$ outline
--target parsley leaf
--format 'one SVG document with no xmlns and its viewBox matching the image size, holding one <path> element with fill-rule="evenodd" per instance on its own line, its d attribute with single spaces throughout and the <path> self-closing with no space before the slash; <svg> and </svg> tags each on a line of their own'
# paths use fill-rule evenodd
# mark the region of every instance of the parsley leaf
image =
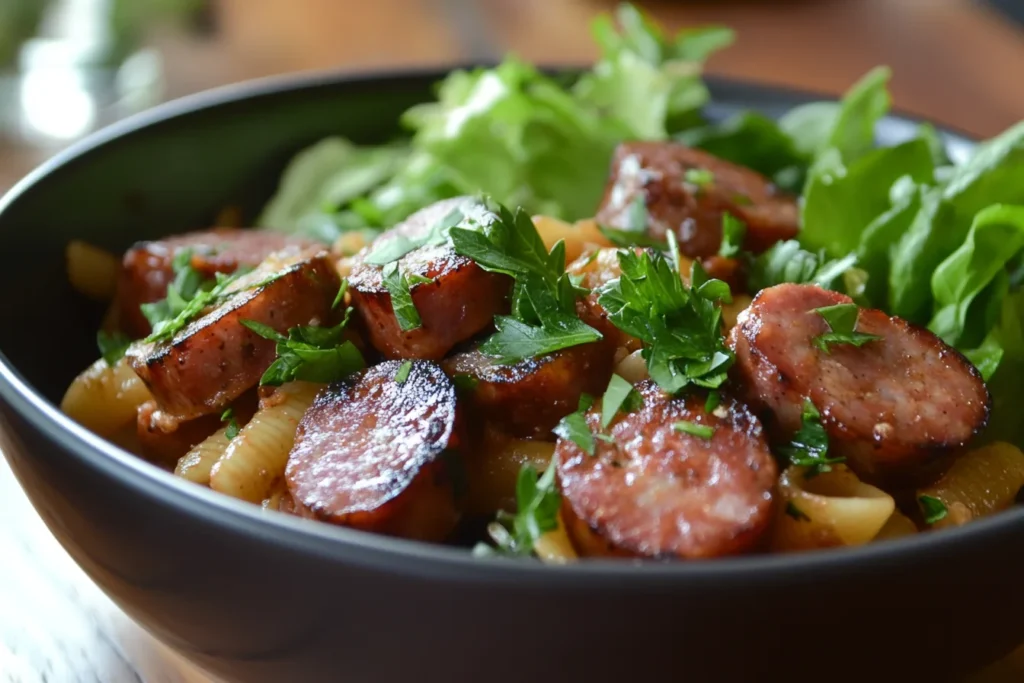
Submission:
<svg viewBox="0 0 1024 683">
<path fill-rule="evenodd" d="M 745 223 L 731 214 L 727 212 L 722 215 L 722 243 L 719 252 L 719 256 L 730 258 L 737 256 L 741 251 L 747 228 Z"/>
<path fill-rule="evenodd" d="M 846 458 L 831 458 L 827 457 L 829 445 L 828 437 L 820 420 L 820 413 L 809 399 L 805 399 L 801 418 L 803 423 L 788 445 L 779 448 L 779 452 L 790 464 L 808 468 L 805 474 L 805 478 L 811 478 L 821 473 L 832 471 L 831 465 L 844 462 Z"/>
<path fill-rule="evenodd" d="M 412 361 L 407 360 L 398 368 L 394 379 L 395 383 L 401 385 L 408 379 L 412 366 Z"/>
<path fill-rule="evenodd" d="M 340 285 L 339 289 L 333 302 L 332 303 L 332 310 L 335 310 L 343 301 L 348 288 L 348 280 L 343 278 Z"/>
<path fill-rule="evenodd" d="M 367 264 L 383 266 L 398 260 L 410 252 L 423 246 L 440 245 L 448 241 L 448 233 L 451 228 L 463 221 L 465 217 L 462 209 L 455 207 L 420 236 L 415 238 L 411 238 L 401 234 L 396 234 L 376 246 L 365 258 Z"/>
<path fill-rule="evenodd" d="M 234 409 L 230 407 L 221 414 L 221 422 L 227 422 L 227 427 L 225 433 L 227 440 L 231 441 L 239 434 L 240 428 L 234 414 Z"/>
<path fill-rule="evenodd" d="M 487 545 L 479 544 L 474 550 L 475 555 L 490 555 L 495 553 L 516 556 L 527 556 L 532 554 L 536 541 L 546 533 L 557 529 L 561 498 L 556 486 L 555 477 L 556 462 L 554 457 L 543 475 L 538 478 L 537 471 L 529 464 L 523 465 L 518 476 L 516 490 L 517 512 L 513 515 L 503 512 L 499 512 L 497 521 L 488 526 L 488 532 L 497 547 L 496 551 Z"/>
<path fill-rule="evenodd" d="M 672 426 L 673 430 L 681 432 L 707 440 L 711 439 L 715 432 L 715 427 L 710 425 L 703 425 L 690 421 L 677 421 Z"/>
<path fill-rule="evenodd" d="M 389 293 L 394 314 L 401 330 L 408 331 L 421 327 L 422 321 L 412 299 L 411 290 L 412 284 L 406 274 L 399 267 L 398 263 L 393 261 L 383 268 L 383 284 Z"/>
<path fill-rule="evenodd" d="M 594 438 L 583 412 L 574 412 L 564 417 L 552 431 L 556 436 L 573 442 L 589 456 L 595 456 L 595 443 Z"/>
<path fill-rule="evenodd" d="M 641 232 L 636 232 L 629 230 L 624 230 L 598 225 L 599 232 L 615 246 L 625 248 L 634 246 L 655 248 L 664 251 L 668 251 L 668 243 L 651 237 Z"/>
<path fill-rule="evenodd" d="M 101 330 L 97 334 L 97 345 L 102 356 L 109 367 L 116 365 L 121 359 L 132 342 L 124 333 L 117 331 L 111 333 Z"/>
<path fill-rule="evenodd" d="M 601 429 L 606 429 L 620 410 L 627 412 L 632 412 L 643 406 L 643 399 L 640 393 L 636 391 L 632 384 L 617 374 L 613 374 L 603 397 L 602 402 Z"/>
<path fill-rule="evenodd" d="M 485 270 L 506 274 L 515 279 L 511 316 L 495 316 L 496 332 L 479 347 L 482 353 L 506 364 L 601 339 L 600 333 L 584 323 L 577 316 L 575 306 L 578 290 L 565 270 L 565 244 L 561 240 L 548 252 L 529 215 L 520 208 L 513 213 L 503 206 L 485 201 L 493 215 L 493 220 L 470 229 L 452 226 L 449 233 L 456 252 L 473 260 Z"/>
<path fill-rule="evenodd" d="M 798 521 L 810 521 L 810 517 L 802 511 L 791 501 L 788 501 L 784 512 L 789 516 Z"/>
<path fill-rule="evenodd" d="M 257 334 L 277 343 L 277 357 L 261 378 L 260 386 L 277 386 L 295 380 L 319 383 L 327 383 L 341 379 L 365 367 L 365 361 L 360 351 L 350 340 L 343 340 L 343 333 L 351 312 L 350 307 L 341 323 L 333 327 L 300 326 L 291 328 L 287 337 L 267 325 L 251 320 L 241 320 L 242 324 Z"/>
<path fill-rule="evenodd" d="M 948 514 L 948 510 L 945 504 L 939 499 L 935 497 L 927 495 L 922 495 L 917 498 L 923 513 L 925 524 L 932 525 L 944 519 Z"/>
<path fill-rule="evenodd" d="M 721 399 L 720 393 L 717 391 L 709 391 L 704 408 L 706 413 L 711 413 L 719 406 Z"/>
<path fill-rule="evenodd" d="M 829 354 L 829 344 L 849 344 L 859 347 L 869 342 L 880 340 L 882 336 L 856 332 L 855 328 L 859 314 L 858 306 L 852 302 L 814 309 L 827 323 L 831 331 L 813 339 L 814 346 Z"/>
<path fill-rule="evenodd" d="M 595 400 L 593 396 L 585 392 L 581 394 L 578 403 L 578 412 L 585 412 L 590 409 L 593 405 Z"/>
<path fill-rule="evenodd" d="M 717 388 L 725 381 L 727 372 L 734 361 L 734 355 L 726 346 L 722 328 L 722 312 L 715 300 L 728 299 L 729 291 L 724 282 L 708 278 L 699 263 L 695 262 L 691 272 L 691 287 L 685 286 L 677 269 L 660 253 L 621 251 L 618 255 L 622 275 L 600 287 L 599 303 L 609 312 L 609 318 L 616 327 L 642 340 L 645 344 L 642 352 L 651 378 L 663 389 L 673 394 L 690 385 Z"/>
<path fill-rule="evenodd" d="M 684 171 L 684 182 L 694 185 L 699 189 L 704 189 L 714 183 L 714 176 L 713 172 L 707 169 L 691 168 Z"/>
</svg>

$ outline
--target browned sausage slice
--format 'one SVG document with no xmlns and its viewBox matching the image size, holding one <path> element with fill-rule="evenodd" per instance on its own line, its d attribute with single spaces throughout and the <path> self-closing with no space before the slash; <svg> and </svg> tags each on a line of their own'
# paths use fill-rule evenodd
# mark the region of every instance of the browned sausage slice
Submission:
<svg viewBox="0 0 1024 683">
<path fill-rule="evenodd" d="M 300 422 L 286 470 L 286 481 L 296 506 L 309 517 L 364 530 L 421 540 L 441 541 L 453 530 L 457 519 L 449 454 L 459 448 L 455 387 L 439 366 L 431 362 L 411 361 L 404 382 L 399 375 L 403 363 L 389 360 L 324 389 Z"/>
<path fill-rule="evenodd" d="M 176 255 L 184 250 L 192 251 L 190 266 L 206 278 L 212 278 L 216 272 L 228 274 L 235 272 L 239 267 L 255 267 L 271 254 L 288 249 L 306 249 L 315 246 L 314 242 L 270 231 L 227 228 L 219 228 L 205 231 L 197 231 L 160 240 L 137 243 L 124 254 L 118 281 L 117 300 L 121 326 L 133 338 L 142 338 L 151 332 L 149 323 L 140 310 L 140 305 L 161 300 L 166 296 L 168 287 L 174 278 L 172 263 Z"/>
<path fill-rule="evenodd" d="M 577 410 L 582 393 L 599 394 L 605 389 L 611 376 L 614 348 L 603 340 L 572 347 L 510 365 L 499 365 L 475 348 L 455 354 L 443 362 L 445 372 L 457 379 L 463 377 L 468 378 L 466 395 L 475 414 L 491 423 L 511 436 L 553 440 L 552 430 L 564 416 Z"/>
<path fill-rule="evenodd" d="M 595 456 L 588 455 L 571 441 L 560 439 L 556 448 L 558 479 L 563 497 L 562 512 L 574 544 L 582 554 L 697 559 L 738 554 L 756 547 L 772 519 L 773 493 L 778 469 L 763 437 L 760 422 L 741 404 L 725 396 L 712 414 L 704 411 L 705 397 L 693 395 L 671 399 L 649 380 L 636 385 L 645 402 L 641 410 L 621 416 L 609 427 L 610 442 L 597 438 Z M 714 428 L 710 439 L 682 431 L 674 426 L 682 422 Z M 600 423 L 599 408 L 595 406 L 586 417 L 592 432 L 597 433 Z"/>
<path fill-rule="evenodd" d="M 411 284 L 411 296 L 422 323 L 420 327 L 406 331 L 402 330 L 392 308 L 391 297 L 383 282 L 382 266 L 366 263 L 367 257 L 393 240 L 421 238 L 455 209 L 469 210 L 475 203 L 471 198 L 456 198 L 436 203 L 415 213 L 404 222 L 382 235 L 353 259 L 353 268 L 349 279 L 354 307 L 364 324 L 370 343 L 386 357 L 440 360 L 454 346 L 490 326 L 495 315 L 506 312 L 512 281 L 508 276 L 487 272 L 470 259 L 456 254 L 451 244 L 427 245 L 412 250 L 398 260 L 398 269 L 408 277 L 417 276 L 430 281 Z"/>
<path fill-rule="evenodd" d="M 340 286 L 340 279 L 327 253 L 319 250 L 313 254 L 268 258 L 260 267 L 241 277 L 234 284 L 230 298 L 192 322 L 168 342 L 137 342 L 130 347 L 126 355 L 134 370 L 148 386 L 159 406 L 166 431 L 173 431 L 173 423 L 221 411 L 246 390 L 256 385 L 276 356 L 275 342 L 261 337 L 242 324 L 242 320 L 254 320 L 284 333 L 293 326 L 328 323 L 332 315 L 332 304 Z"/>
<path fill-rule="evenodd" d="M 903 478 L 925 478 L 943 464 L 942 454 L 965 445 L 986 423 L 990 398 L 978 371 L 959 353 L 930 332 L 876 310 L 860 310 L 856 331 L 883 337 L 859 347 L 848 344 L 829 345 L 827 353 L 814 345 L 812 339 L 830 331 L 828 324 L 814 309 L 851 302 L 849 297 L 811 285 L 783 284 L 763 290 L 740 316 L 728 339 L 736 354 L 735 379 L 753 406 L 766 411 L 766 420 L 779 440 L 788 440 L 799 427 L 805 397 L 815 404 L 830 439 L 830 456 L 842 457 L 864 479 L 894 483 Z"/>
<path fill-rule="evenodd" d="M 743 247 L 754 252 L 762 252 L 778 241 L 794 237 L 798 231 L 798 209 L 794 198 L 782 194 L 764 177 L 752 170 L 721 159 L 702 151 L 671 142 L 631 142 L 621 144 L 616 150 L 605 195 L 596 217 L 599 223 L 621 229 L 633 228 L 635 202 L 640 199 L 646 208 L 648 236 L 663 240 L 668 231 L 676 233 L 682 253 L 692 257 L 708 257 L 718 254 L 722 239 L 722 217 L 727 211 L 748 225 Z"/>
</svg>

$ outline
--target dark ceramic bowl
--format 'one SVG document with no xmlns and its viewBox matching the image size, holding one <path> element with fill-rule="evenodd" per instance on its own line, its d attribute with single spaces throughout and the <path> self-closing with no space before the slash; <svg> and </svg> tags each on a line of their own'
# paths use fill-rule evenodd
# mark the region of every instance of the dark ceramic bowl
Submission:
<svg viewBox="0 0 1024 683">
<path fill-rule="evenodd" d="M 440 71 L 400 75 L 345 77 L 316 75 L 236 87 L 179 101 L 95 135 L 36 171 L 0 203 L 0 424 L 6 456 L 39 513 L 67 551 L 120 607 L 166 643 L 217 674 L 238 681 L 467 682 L 598 681 L 948 680 L 994 660 L 1024 641 L 1024 508 L 954 530 L 848 550 L 665 565 L 593 562 L 562 568 L 527 562 L 472 559 L 465 550 L 401 541 L 270 513 L 174 478 L 83 430 L 55 407 L 69 381 L 95 358 L 94 333 L 101 313 L 72 292 L 64 274 L 64 246 L 76 237 L 119 251 L 132 242 L 207 225 L 221 205 L 240 202 L 252 217 L 272 192 L 285 162 L 301 147 L 332 133 L 371 143 L 393 135 L 399 112 L 429 98 Z M 804 95 L 713 79 L 714 118 L 745 107 L 776 114 L 807 99 Z M 913 134 L 914 122 L 893 116 L 881 124 L 878 136 L 890 142 Z M 969 141 L 948 133 L 947 139 L 956 157 L 970 149 Z"/>
</svg>

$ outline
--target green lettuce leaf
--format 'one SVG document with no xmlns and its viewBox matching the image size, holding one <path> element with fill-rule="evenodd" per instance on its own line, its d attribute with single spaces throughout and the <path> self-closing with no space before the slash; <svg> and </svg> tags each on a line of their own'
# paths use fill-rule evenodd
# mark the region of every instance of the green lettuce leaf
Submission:
<svg viewBox="0 0 1024 683">
<path fill-rule="evenodd" d="M 933 274 L 931 288 L 936 310 L 928 328 L 955 347 L 971 341 L 964 336 L 979 332 L 977 324 L 968 330 L 969 311 L 989 308 L 992 314 L 998 315 L 1002 308 L 1002 300 L 1009 287 L 1006 265 L 1024 248 L 1024 206 L 993 205 L 978 213 L 963 244 L 940 264 Z M 996 320 L 985 321 L 983 315 L 980 321 L 976 315 L 972 321 L 988 326 L 981 327 L 981 337 Z M 983 293 L 988 293 L 989 302 L 984 301 Z"/>
<path fill-rule="evenodd" d="M 955 167 L 945 185 L 936 187 L 925 196 L 913 222 L 894 249 L 889 284 L 889 312 L 914 322 L 923 323 L 930 319 L 932 310 L 931 278 L 940 263 L 963 244 L 976 214 L 994 203 L 1024 204 L 1024 121 L 979 146 L 971 157 L 962 165 Z"/>
</svg>

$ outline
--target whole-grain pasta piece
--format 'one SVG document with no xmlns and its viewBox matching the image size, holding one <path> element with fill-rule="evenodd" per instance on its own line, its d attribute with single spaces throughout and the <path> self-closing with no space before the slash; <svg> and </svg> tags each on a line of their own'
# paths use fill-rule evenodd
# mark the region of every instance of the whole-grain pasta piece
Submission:
<svg viewBox="0 0 1024 683">
<path fill-rule="evenodd" d="M 78 376 L 68 388 L 61 402 L 61 410 L 78 423 L 100 436 L 109 438 L 130 424 L 134 424 L 139 406 L 152 398 L 149 390 L 123 358 L 112 367 L 101 358 Z"/>
<path fill-rule="evenodd" d="M 283 477 L 290 451 L 294 443 L 298 423 L 323 385 L 301 382 L 292 382 L 280 387 L 269 397 L 263 400 L 260 408 L 249 422 L 230 443 L 223 455 L 212 467 L 209 484 L 212 490 L 255 503 L 260 503 L 267 498 L 276 482 Z"/>
<path fill-rule="evenodd" d="M 778 483 L 779 503 L 770 546 L 776 551 L 797 551 L 831 547 L 863 545 L 875 538 L 891 518 L 895 510 L 895 500 L 882 490 L 864 483 L 847 467 L 840 465 L 830 471 L 808 478 L 806 469 L 791 466 L 782 473 Z"/>
<path fill-rule="evenodd" d="M 977 518 L 993 514 L 1010 507 L 1024 484 L 1024 453 L 1014 445 L 1004 442 L 996 442 L 970 451 L 955 460 L 948 471 L 934 483 L 929 486 L 918 490 L 918 499 L 925 495 L 938 499 L 946 509 L 945 516 L 933 524 L 932 529 L 960 525 Z"/>
</svg>

